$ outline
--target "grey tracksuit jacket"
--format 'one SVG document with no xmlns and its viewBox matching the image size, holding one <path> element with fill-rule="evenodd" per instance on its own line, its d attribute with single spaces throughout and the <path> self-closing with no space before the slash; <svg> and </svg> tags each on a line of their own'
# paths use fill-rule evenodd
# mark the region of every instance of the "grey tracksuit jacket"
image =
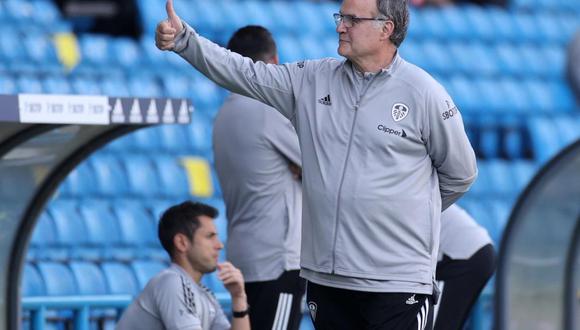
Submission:
<svg viewBox="0 0 580 330">
<path fill-rule="evenodd" d="M 257 63 L 220 47 L 197 34 L 188 25 L 176 39 L 174 51 L 214 82 L 233 92 L 251 97 L 270 105 L 289 118 L 296 128 L 302 153 L 303 179 L 303 213 L 301 267 L 315 272 L 343 277 L 424 284 L 431 288 L 438 255 L 441 210 L 455 202 L 470 187 L 477 175 L 475 155 L 465 133 L 460 114 L 443 87 L 424 71 L 396 56 L 389 68 L 373 75 L 357 73 L 350 61 L 325 59 L 280 65 Z"/>
<path fill-rule="evenodd" d="M 294 127 L 287 119 L 270 107 L 253 99 L 233 93 L 228 98 L 220 110 L 213 125 L 213 146 L 215 167 L 220 183 L 226 207 L 228 226 L 226 249 L 226 258 L 242 271 L 246 282 L 268 281 L 277 279 L 286 270 L 299 270 L 302 199 L 301 183 L 294 178 L 289 168 L 289 162 L 301 165 L 299 144 Z"/>
</svg>

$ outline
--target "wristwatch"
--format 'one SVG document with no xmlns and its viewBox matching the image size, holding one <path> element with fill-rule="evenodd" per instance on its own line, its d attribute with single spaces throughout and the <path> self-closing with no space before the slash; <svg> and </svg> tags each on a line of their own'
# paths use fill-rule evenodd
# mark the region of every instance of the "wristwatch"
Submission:
<svg viewBox="0 0 580 330">
<path fill-rule="evenodd" d="M 242 311 L 233 311 L 233 317 L 236 318 L 242 318 L 249 314 L 250 308 L 249 304 L 246 309 Z"/>
</svg>

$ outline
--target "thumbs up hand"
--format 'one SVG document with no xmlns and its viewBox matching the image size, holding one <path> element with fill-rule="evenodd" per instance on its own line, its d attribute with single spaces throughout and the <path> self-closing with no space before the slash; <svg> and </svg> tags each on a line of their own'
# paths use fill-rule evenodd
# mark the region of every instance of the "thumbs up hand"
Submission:
<svg viewBox="0 0 580 330">
<path fill-rule="evenodd" d="M 167 20 L 161 21 L 157 26 L 155 35 L 155 39 L 156 45 L 159 49 L 164 50 L 172 50 L 175 45 L 175 38 L 184 28 L 180 18 L 177 15 L 173 7 L 173 0 L 167 0 L 166 7 L 167 16 Z"/>
</svg>

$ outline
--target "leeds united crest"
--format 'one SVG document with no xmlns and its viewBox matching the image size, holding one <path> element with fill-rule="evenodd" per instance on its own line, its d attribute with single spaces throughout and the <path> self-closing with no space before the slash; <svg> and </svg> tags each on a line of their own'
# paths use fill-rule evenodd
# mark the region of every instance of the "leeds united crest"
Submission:
<svg viewBox="0 0 580 330">
<path fill-rule="evenodd" d="M 402 120 L 408 115 L 409 109 L 405 104 L 401 103 L 395 103 L 392 108 L 391 114 L 394 121 L 397 122 Z"/>
</svg>

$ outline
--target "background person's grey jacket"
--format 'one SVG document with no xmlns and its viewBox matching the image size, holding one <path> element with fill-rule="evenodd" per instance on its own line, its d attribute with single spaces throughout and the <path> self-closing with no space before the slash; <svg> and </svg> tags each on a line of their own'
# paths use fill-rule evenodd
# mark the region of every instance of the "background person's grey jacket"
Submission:
<svg viewBox="0 0 580 330">
<path fill-rule="evenodd" d="M 303 220 L 301 266 L 312 271 L 345 277 L 424 284 L 422 288 L 411 292 L 431 294 L 439 242 L 441 210 L 452 204 L 470 187 L 477 175 L 475 155 L 465 133 L 460 114 L 443 87 L 424 71 L 396 56 L 390 67 L 375 75 L 358 75 L 349 61 L 326 59 L 281 65 L 254 63 L 197 35 L 191 27 L 186 26 L 177 39 L 174 50 L 210 79 L 233 92 L 249 96 L 272 106 L 294 123 L 300 143 L 303 169 Z M 384 291 L 397 291 L 397 286 Z"/>
<path fill-rule="evenodd" d="M 228 235 L 226 247 L 226 258 L 242 271 L 246 282 L 268 281 L 277 279 L 285 270 L 299 270 L 302 201 L 301 184 L 292 174 L 289 168 L 290 162 L 300 166 L 300 148 L 294 128 L 288 120 L 272 108 L 253 99 L 233 93 L 228 98 L 217 115 L 213 128 L 213 148 L 215 165 L 225 202 L 228 222 Z"/>
</svg>

